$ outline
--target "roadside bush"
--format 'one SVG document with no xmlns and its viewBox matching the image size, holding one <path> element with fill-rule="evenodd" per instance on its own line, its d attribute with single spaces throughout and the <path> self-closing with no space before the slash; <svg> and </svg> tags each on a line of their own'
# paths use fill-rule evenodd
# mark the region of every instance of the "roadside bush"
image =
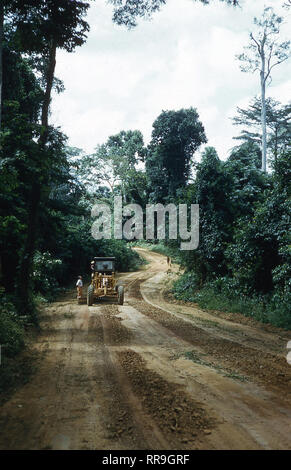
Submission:
<svg viewBox="0 0 291 470">
<path fill-rule="evenodd" d="M 53 259 L 52 255 L 48 252 L 42 253 L 36 252 L 34 256 L 33 274 L 34 290 L 37 294 L 41 294 L 49 299 L 53 297 L 59 285 L 57 280 L 62 262 L 60 259 Z"/>
<path fill-rule="evenodd" d="M 24 329 L 18 316 L 15 311 L 14 305 L 10 302 L 7 299 L 3 294 L 3 289 L 0 294 L 0 338 L 1 352 L 3 356 L 11 357 L 15 356 L 23 348 L 24 344 Z"/>
<path fill-rule="evenodd" d="M 195 272 L 186 272 L 179 277 L 177 281 L 175 281 L 173 287 L 172 291 L 175 297 L 179 300 L 189 301 L 192 302 L 196 302 L 197 295 L 198 291 L 198 287 L 197 276 Z"/>
<path fill-rule="evenodd" d="M 269 323 L 275 326 L 287 329 L 291 329 L 291 291 L 288 287 L 283 291 L 273 291 L 273 293 L 268 295 L 251 295 L 246 289 L 242 290 L 239 285 L 237 280 L 225 277 L 206 284 L 199 290 L 197 276 L 194 272 L 189 272 L 180 276 L 178 280 L 173 285 L 172 292 L 177 299 L 197 303 L 202 309 L 215 310 L 231 313 L 239 313 L 265 323 Z"/>
<path fill-rule="evenodd" d="M 227 258 L 231 277 L 238 279 L 240 286 L 250 288 L 254 294 L 259 293 L 267 294 L 277 289 L 278 285 L 282 286 L 287 280 L 290 273 L 291 252 L 290 251 L 290 221 L 291 201 L 287 199 L 286 194 L 282 192 L 271 191 L 266 193 L 266 198 L 264 202 L 257 204 L 254 215 L 251 219 L 241 219 L 236 226 L 233 243 L 229 244 L 225 252 Z M 284 262 L 286 264 L 284 269 L 283 267 Z"/>
<path fill-rule="evenodd" d="M 290 330 L 291 330 L 291 290 L 287 290 L 284 292 L 278 293 L 274 293 L 267 307 L 267 316 L 270 322 L 276 326 Z"/>
</svg>

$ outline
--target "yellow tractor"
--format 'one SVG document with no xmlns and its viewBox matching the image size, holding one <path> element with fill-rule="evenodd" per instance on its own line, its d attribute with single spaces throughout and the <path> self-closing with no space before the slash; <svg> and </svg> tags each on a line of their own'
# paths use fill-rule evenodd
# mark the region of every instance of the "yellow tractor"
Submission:
<svg viewBox="0 0 291 470">
<path fill-rule="evenodd" d="M 117 300 L 119 305 L 123 305 L 124 299 L 124 287 L 117 284 L 115 277 L 115 257 L 95 257 L 91 264 L 91 283 L 88 288 L 87 293 L 87 305 L 92 306 L 94 301 L 104 298 L 113 298 Z"/>
</svg>

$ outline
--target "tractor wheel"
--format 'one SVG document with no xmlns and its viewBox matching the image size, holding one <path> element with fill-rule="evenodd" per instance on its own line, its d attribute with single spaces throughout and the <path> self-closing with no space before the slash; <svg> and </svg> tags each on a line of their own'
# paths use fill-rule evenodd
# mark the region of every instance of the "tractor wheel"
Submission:
<svg viewBox="0 0 291 470">
<path fill-rule="evenodd" d="M 123 305 L 124 301 L 124 287 L 122 286 L 118 286 L 118 303 L 119 305 Z"/>
<path fill-rule="evenodd" d="M 88 288 L 87 293 L 87 304 L 88 306 L 92 306 L 93 304 L 93 297 L 94 289 L 92 285 L 91 284 Z"/>
</svg>

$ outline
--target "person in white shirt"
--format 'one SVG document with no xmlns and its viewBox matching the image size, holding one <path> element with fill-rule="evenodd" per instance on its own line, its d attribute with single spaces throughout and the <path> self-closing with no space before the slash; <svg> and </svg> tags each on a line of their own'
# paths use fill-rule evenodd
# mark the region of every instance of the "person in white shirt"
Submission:
<svg viewBox="0 0 291 470">
<path fill-rule="evenodd" d="M 77 298 L 80 299 L 82 298 L 82 290 L 83 284 L 82 277 L 80 276 L 78 276 L 78 279 L 76 283 L 77 291 Z"/>
</svg>

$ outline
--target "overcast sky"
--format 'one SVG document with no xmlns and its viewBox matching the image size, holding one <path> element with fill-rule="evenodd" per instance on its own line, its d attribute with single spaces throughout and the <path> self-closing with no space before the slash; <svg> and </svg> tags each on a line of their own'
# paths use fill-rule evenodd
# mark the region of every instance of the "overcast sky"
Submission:
<svg viewBox="0 0 291 470">
<path fill-rule="evenodd" d="M 94 0 L 87 18 L 91 28 L 86 44 L 72 54 L 58 51 L 56 75 L 64 81 L 66 90 L 62 95 L 54 96 L 51 120 L 54 125 L 61 126 L 63 132 L 69 136 L 69 144 L 91 153 L 97 145 L 106 142 L 108 137 L 122 130 L 139 129 L 143 133 L 146 144 L 150 140 L 153 122 L 163 110 L 177 110 L 183 108 L 196 107 L 205 129 L 209 145 L 216 147 L 220 158 L 225 159 L 230 148 L 238 143 L 231 138 L 239 131 L 232 124 L 230 118 L 234 116 L 237 106 L 246 106 L 253 97 L 259 93 L 259 76 L 241 72 L 235 55 L 242 52 L 248 41 L 248 35 L 253 26 L 253 16 L 260 16 L 265 5 L 274 7 L 277 13 L 284 14 L 286 23 L 282 29 L 282 40 L 288 38 L 291 11 L 281 9 L 284 0 L 242 0 L 242 9 L 230 7 L 218 1 L 208 6 L 188 0 L 168 0 L 166 6 L 149 21 L 140 20 L 137 28 L 129 31 L 112 23 L 112 7 L 103 0 Z M 266 94 L 285 104 L 290 101 L 291 81 L 291 59 L 274 69 L 272 83 Z"/>
</svg>

